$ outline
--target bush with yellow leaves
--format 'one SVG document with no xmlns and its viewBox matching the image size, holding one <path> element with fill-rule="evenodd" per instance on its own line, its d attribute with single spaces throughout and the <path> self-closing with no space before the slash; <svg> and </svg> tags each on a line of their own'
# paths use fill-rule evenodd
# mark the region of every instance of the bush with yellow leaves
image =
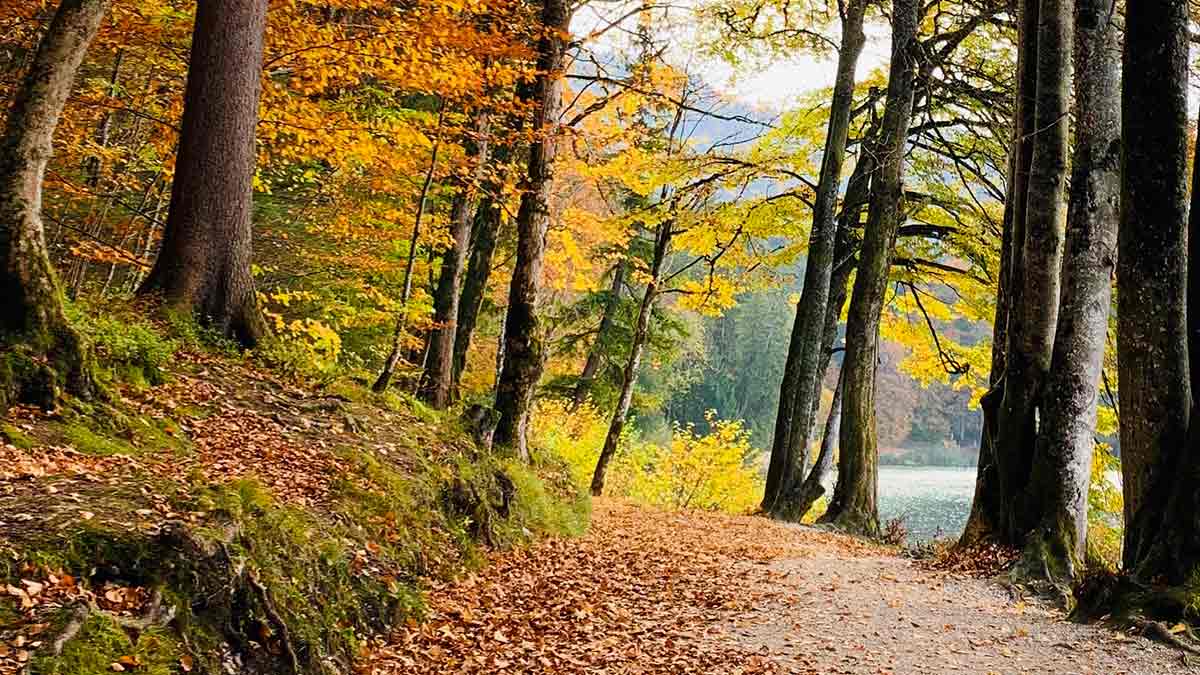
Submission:
<svg viewBox="0 0 1200 675">
<path fill-rule="evenodd" d="M 763 486 L 754 459 L 758 451 L 749 443 L 749 434 L 740 420 L 721 420 L 710 410 L 707 417 L 711 432 L 701 436 L 692 425 L 674 427 L 670 444 L 663 446 L 638 439 L 635 434 L 627 432 L 609 469 L 606 493 L 665 508 L 687 508 L 742 513 L 753 511 L 761 498 Z M 542 400 L 533 415 L 533 439 L 538 446 L 563 458 L 570 465 L 572 476 L 579 486 L 588 485 L 608 428 L 608 417 L 588 403 L 572 411 L 568 401 Z"/>
</svg>

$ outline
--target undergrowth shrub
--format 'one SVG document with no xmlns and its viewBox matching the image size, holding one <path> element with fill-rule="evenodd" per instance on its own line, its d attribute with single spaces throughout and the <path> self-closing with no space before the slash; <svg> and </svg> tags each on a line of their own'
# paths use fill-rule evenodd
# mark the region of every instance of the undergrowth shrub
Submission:
<svg viewBox="0 0 1200 675">
<path fill-rule="evenodd" d="M 758 452 L 750 443 L 750 436 L 741 421 L 721 420 L 711 410 L 707 416 L 711 432 L 700 435 L 692 425 L 674 427 L 669 444 L 659 445 L 641 440 L 631 433 L 623 439 L 607 473 L 607 494 L 666 508 L 688 508 L 743 513 L 753 510 L 761 498 L 763 484 L 753 460 Z M 608 417 L 587 403 L 572 412 L 565 400 L 540 401 L 533 418 L 533 437 L 538 446 L 560 456 L 568 463 L 572 477 L 580 487 L 588 485 L 608 429 Z"/>
<path fill-rule="evenodd" d="M 589 402 L 585 402 L 574 411 L 570 410 L 570 402 L 564 399 L 541 399 L 537 403 L 531 418 L 530 436 L 534 444 L 545 454 L 556 456 L 566 462 L 575 484 L 582 488 L 589 485 L 594 467 L 607 434 L 609 420 L 603 413 Z"/>
<path fill-rule="evenodd" d="M 179 343 L 142 318 L 125 312 L 98 312 L 73 304 L 69 309 L 70 319 L 87 337 L 95 352 L 101 380 L 108 382 L 119 381 L 142 387 L 162 384 L 166 377 L 166 366 L 179 347 Z"/>
</svg>

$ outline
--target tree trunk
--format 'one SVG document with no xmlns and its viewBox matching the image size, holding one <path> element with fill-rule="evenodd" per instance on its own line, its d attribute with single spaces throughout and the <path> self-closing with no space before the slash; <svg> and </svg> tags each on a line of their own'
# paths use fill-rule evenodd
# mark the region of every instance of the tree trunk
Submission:
<svg viewBox="0 0 1200 675">
<path fill-rule="evenodd" d="M 160 294 L 168 306 L 194 314 L 200 321 L 249 348 L 265 334 L 266 326 L 258 306 L 250 267 L 252 244 L 252 180 L 255 168 L 255 130 L 259 101 L 266 5 L 259 0 L 211 0 L 197 4 L 175 175 L 162 247 L 155 264 L 139 292 Z"/>
<path fill-rule="evenodd" d="M 827 372 L 831 361 L 841 315 L 848 296 L 848 282 L 857 265 L 856 256 L 861 215 L 869 199 L 870 179 L 875 167 L 875 131 L 871 128 L 863 137 L 861 150 L 847 187 L 839 217 L 829 301 L 824 320 L 822 343 L 821 373 Z M 784 487 L 776 507 L 774 516 L 797 523 L 805 517 L 812 506 L 825 492 L 822 484 L 832 466 L 832 449 L 837 443 L 838 426 L 833 427 L 831 437 L 828 417 L 821 448 L 812 466 L 794 474 L 791 483 Z M 838 423 L 840 423 L 842 380 L 840 370 L 834 395 Z M 811 416 L 817 419 L 823 377 L 816 382 L 817 391 L 813 398 L 815 407 Z M 807 448 L 791 448 L 793 453 L 807 453 Z M 828 445 L 830 454 L 824 454 Z"/>
<path fill-rule="evenodd" d="M 892 52 L 887 96 L 880 134 L 878 169 L 872 184 L 869 214 L 847 320 L 845 358 L 843 362 L 842 421 L 837 483 L 830 507 L 822 519 L 848 531 L 875 536 L 879 531 L 877 504 L 877 456 L 874 401 L 874 388 L 879 324 L 897 230 L 903 217 L 901 207 L 903 191 L 904 157 L 913 105 L 919 45 L 917 35 L 921 4 L 920 0 L 893 0 Z"/>
<path fill-rule="evenodd" d="M 968 547 L 982 542 L 999 540 L 1003 527 L 1000 517 L 1004 510 L 1004 501 L 1000 488 L 994 442 L 997 404 L 996 397 L 1002 395 L 1006 348 L 1014 213 L 1012 194 L 1012 179 L 1003 217 L 996 304 L 993 322 L 989 389 L 980 399 L 980 411 L 984 418 L 977 464 L 977 476 L 971 510 L 958 543 L 959 547 Z M 1015 175 L 1017 143 L 1010 150 L 1008 168 L 1010 177 Z"/>
<path fill-rule="evenodd" d="M 1082 568 L 1086 551 L 1088 495 L 1092 455 L 1095 445 L 1096 405 L 1107 335 L 1112 278 L 1116 262 L 1116 243 L 1120 196 L 1119 42 L 1116 28 L 1111 21 L 1109 0 L 1076 0 L 1074 53 L 1076 104 L 1076 126 L 1060 308 L 1032 478 L 1023 503 L 1040 505 L 1039 522 L 1028 538 L 1022 566 L 1028 574 L 1060 582 L 1074 577 Z"/>
<path fill-rule="evenodd" d="M 453 387 L 457 393 L 466 364 L 466 358 L 475 330 L 490 276 L 493 256 L 495 252 L 501 223 L 501 209 L 489 194 L 482 199 L 476 211 L 470 258 L 463 283 L 455 334 Z"/>
<path fill-rule="evenodd" d="M 577 409 L 588 397 L 597 371 L 603 358 L 606 343 L 620 305 L 620 298 L 625 279 L 626 268 L 628 264 L 627 256 L 623 255 L 621 259 L 614 268 L 608 296 L 596 336 L 590 348 L 581 374 L 572 395 L 571 410 Z"/>
<path fill-rule="evenodd" d="M 496 408 L 500 415 L 494 442 L 501 447 L 511 447 L 523 461 L 529 458 L 526 431 L 533 393 L 542 370 L 544 348 L 539 334 L 538 297 L 542 281 L 542 270 L 549 216 L 549 200 L 557 142 L 557 120 L 561 104 L 561 90 L 566 44 L 570 31 L 571 12 L 565 0 L 543 0 L 541 22 L 545 30 L 538 42 L 538 73 L 529 90 L 518 97 L 533 103 L 535 140 L 531 144 L 526 179 L 517 218 L 518 241 L 516 262 L 510 286 L 504 337 L 505 341 L 504 362 L 496 388 Z"/>
<path fill-rule="evenodd" d="M 1020 276 L 1014 278 L 1014 287 L 1019 287 L 1020 299 L 1010 306 L 1004 391 L 997 417 L 996 451 L 1001 489 L 1006 496 L 1017 498 L 1005 506 L 1011 513 L 1006 540 L 1016 547 L 1023 544 L 1029 531 L 1036 525 L 1042 505 L 1021 499 L 1031 481 L 1037 435 L 1037 420 L 1041 415 L 1046 383 L 1052 357 L 1059 300 L 1065 206 L 1064 194 L 1068 141 L 1068 117 L 1072 0 L 1042 0 L 1038 14 L 1037 81 L 1034 127 L 1035 139 L 1030 171 L 1023 242 L 1013 243 L 1022 246 Z"/>
<path fill-rule="evenodd" d="M 649 279 L 641 302 L 628 358 L 623 371 L 621 391 L 591 482 L 591 494 L 598 497 L 602 494 L 608 465 L 615 454 L 626 423 L 642 355 L 649 333 L 650 320 L 657 297 L 662 268 L 670 245 L 674 224 L 670 219 L 661 223 L 657 228 Z"/>
<path fill-rule="evenodd" d="M 983 421 L 975 494 L 970 514 L 959 543 L 965 546 L 986 542 L 1015 546 L 1021 544 L 1010 540 L 1010 506 L 1016 499 L 1015 493 L 1006 493 L 1000 475 L 1000 460 L 996 443 L 999 411 L 1005 388 L 1005 373 L 1010 336 L 1009 330 L 1010 312 L 1021 303 L 1023 271 L 1023 243 L 1025 238 L 1027 197 L 1034 142 L 1037 76 L 1038 0 L 1020 0 L 1018 7 L 1018 58 L 1012 141 L 1010 146 L 1009 171 L 1002 238 L 1001 266 L 994 323 L 989 391 L 981 398 L 980 405 Z"/>
<path fill-rule="evenodd" d="M 63 0 L 36 52 L 31 67 L 16 92 L 0 141 L 0 299 L 0 412 L 16 401 L 51 407 L 63 391 L 86 399 L 95 393 L 90 354 L 83 337 L 69 324 L 64 312 L 61 289 L 48 256 L 41 213 L 44 173 L 53 149 L 53 136 L 79 67 L 101 21 L 107 4 L 105 0 Z"/>
<path fill-rule="evenodd" d="M 803 471 L 804 458 L 795 456 L 793 448 L 807 448 L 814 413 L 813 396 L 819 395 L 822 332 L 828 301 L 836 235 L 835 212 L 849 129 L 857 63 L 866 39 L 862 29 L 867 0 L 849 0 L 842 18 L 842 36 L 827 133 L 814 207 L 804 282 L 790 341 L 780 395 L 771 455 L 762 507 L 764 511 L 774 514 L 783 489 L 795 480 L 792 476 Z"/>
<path fill-rule="evenodd" d="M 823 484 L 833 465 L 833 453 L 837 446 L 840 429 L 844 384 L 844 370 L 839 373 L 838 380 L 825 426 L 820 450 L 807 477 L 794 491 L 794 495 L 789 494 L 789 501 L 793 503 L 793 519 L 798 522 L 804 518 L 817 500 L 825 494 L 825 488 Z"/>
<path fill-rule="evenodd" d="M 420 396 L 438 410 L 450 405 L 453 391 L 454 353 L 462 279 L 470 242 L 475 185 L 481 177 L 488 160 L 488 124 L 485 117 L 479 123 L 480 138 L 473 149 L 476 163 L 473 180 L 462 184 L 453 205 L 450 222 L 452 244 L 444 255 L 438 282 L 434 295 L 434 325 L 429 338 L 429 348 Z"/>
<path fill-rule="evenodd" d="M 1122 90 L 1123 141 L 1121 222 L 1118 239 L 1118 362 L 1121 414 L 1121 455 L 1126 526 L 1123 557 L 1125 569 L 1144 581 L 1187 582 L 1200 559 L 1200 513 L 1195 503 L 1200 492 L 1196 446 L 1187 436 L 1191 399 L 1188 362 L 1186 295 L 1188 18 L 1187 0 L 1140 0 L 1127 5 L 1123 72 L 1141 75 L 1124 78 Z"/>
<path fill-rule="evenodd" d="M 372 387 L 373 391 L 379 394 L 388 388 L 404 352 L 404 339 L 407 329 L 408 308 L 413 286 L 413 275 L 422 222 L 438 161 L 445 115 L 445 100 L 439 102 L 438 114 L 434 139 L 432 143 L 429 163 L 417 201 L 417 207 L 407 255 L 400 306 L 398 310 L 391 347 L 384 366 Z"/>
</svg>

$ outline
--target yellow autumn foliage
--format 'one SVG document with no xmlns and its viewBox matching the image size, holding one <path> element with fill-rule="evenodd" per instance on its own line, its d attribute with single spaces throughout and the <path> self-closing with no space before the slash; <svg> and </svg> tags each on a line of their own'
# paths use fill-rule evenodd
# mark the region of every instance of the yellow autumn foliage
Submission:
<svg viewBox="0 0 1200 675">
<path fill-rule="evenodd" d="M 607 473 L 606 494 L 664 508 L 695 509 L 741 513 L 752 511 L 761 499 L 763 483 L 753 459 L 756 451 L 749 441 L 750 435 L 740 420 L 721 420 L 712 410 L 707 414 L 711 432 L 700 435 L 693 426 L 675 426 L 669 444 L 661 445 L 626 435 Z M 557 455 L 566 461 L 577 484 L 585 488 L 589 483 L 608 428 L 608 416 L 588 403 L 571 412 L 568 402 L 560 400 L 540 401 L 533 416 L 532 436 L 536 445 Z"/>
</svg>

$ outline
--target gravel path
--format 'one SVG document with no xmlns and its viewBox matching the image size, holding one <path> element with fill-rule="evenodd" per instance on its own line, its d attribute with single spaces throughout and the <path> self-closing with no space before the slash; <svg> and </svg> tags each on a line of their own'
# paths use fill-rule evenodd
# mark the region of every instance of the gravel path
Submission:
<svg viewBox="0 0 1200 675">
<path fill-rule="evenodd" d="M 1022 673 L 1084 673 L 1141 675 L 1200 672 L 1187 666 L 1180 652 L 1150 641 L 1099 627 L 1066 622 L 1061 613 L 1038 602 L 1014 601 L 1007 590 L 989 581 L 927 571 L 904 559 L 891 556 L 853 557 L 818 550 L 812 558 L 781 559 L 771 565 L 783 590 L 782 598 L 728 621 L 727 630 L 750 648 L 769 651 L 772 659 L 789 671 L 804 673 L 964 673 L 997 674 Z"/>
<path fill-rule="evenodd" d="M 1155 674 L 1195 672 L 1175 650 L 1138 637 L 1064 621 L 1060 613 L 1040 603 L 1014 600 L 1000 585 L 988 581 L 924 569 L 888 549 L 813 528 L 784 525 L 761 518 L 658 511 L 602 499 L 595 504 L 591 531 L 582 538 L 546 541 L 532 548 L 499 553 L 478 574 L 430 589 L 427 621 L 406 627 L 376 645 L 363 671 L 379 675 L 397 673 L 760 674 L 1056 673 Z"/>
</svg>

